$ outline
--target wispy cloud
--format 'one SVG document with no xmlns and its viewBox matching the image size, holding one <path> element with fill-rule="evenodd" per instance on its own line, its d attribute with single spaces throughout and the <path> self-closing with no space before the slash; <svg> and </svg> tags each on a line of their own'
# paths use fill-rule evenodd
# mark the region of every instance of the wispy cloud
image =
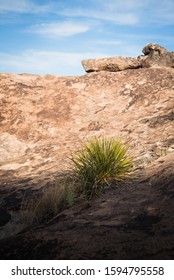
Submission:
<svg viewBox="0 0 174 280">
<path fill-rule="evenodd" d="M 51 73 L 49 74 L 66 75 L 81 75 L 86 74 L 81 64 L 81 60 L 88 58 L 103 57 L 107 57 L 110 55 L 106 53 L 99 53 L 95 52 L 91 53 L 84 52 L 78 53 L 51 51 L 25 50 L 24 52 L 16 54 L 0 53 L 0 62 L 1 60 L 0 68 L 0 72 L 10 72 L 21 73 L 42 74 L 46 74 Z"/>
<path fill-rule="evenodd" d="M 163 25 L 173 24 L 174 22 L 174 1 L 172 0 L 167 0 L 163 1 L 160 1 L 156 7 L 157 8 L 153 10 L 155 14 L 154 21 Z"/>
<path fill-rule="evenodd" d="M 17 13 L 37 13 L 49 11 L 51 8 L 51 6 L 47 5 L 41 5 L 35 4 L 35 2 L 31 0 L 22 0 L 18 1 L 10 0 L 0 0 L 0 13 L 8 13 L 12 12 Z"/>
<path fill-rule="evenodd" d="M 121 0 L 123 1 L 117 0 L 106 0 L 108 1 L 103 1 L 102 5 L 102 9 L 106 9 L 104 10 L 115 12 L 115 11 L 120 12 L 129 11 L 135 11 L 140 8 L 143 8 L 148 5 L 151 0 L 146 0 L 142 1 L 136 0 Z M 100 0 L 95 0 L 95 2 L 98 6 L 101 2 Z"/>
<path fill-rule="evenodd" d="M 22 0 L 18 1 L 12 0 L 0 0 L 0 14 L 15 13 L 44 13 L 48 12 L 51 14 L 57 14 L 69 17 L 79 17 L 83 18 L 94 19 L 102 21 L 109 21 L 119 25 L 138 25 L 136 24 L 149 25 L 155 23 L 165 25 L 174 23 L 174 18 L 173 14 L 174 8 L 174 1 L 172 0 L 159 1 L 153 0 L 145 0 L 141 1 L 137 0 L 109 0 L 105 1 L 97 0 L 88 0 L 88 5 L 86 5 L 86 0 L 82 0 L 76 1 L 73 8 L 69 8 L 69 1 L 59 1 L 51 0 L 46 4 L 40 1 L 34 0 Z"/>
<path fill-rule="evenodd" d="M 173 13 L 174 9 L 174 0 L 157 1 L 153 0 L 108 0 L 104 1 L 100 0 L 66 0 L 68 1 L 60 0 L 0 0 L 0 20 L 1 36 L 0 71 L 20 73 L 24 72 L 44 74 L 51 73 L 61 75 L 74 75 L 85 74 L 81 62 L 82 59 L 101 57 L 108 57 L 120 55 L 137 57 L 141 52 L 144 45 L 150 42 L 158 43 L 163 46 L 172 51 L 174 43 L 173 31 L 174 17 Z"/>
<path fill-rule="evenodd" d="M 140 20 L 140 16 L 139 11 L 148 5 L 150 0 L 145 0 L 141 1 L 135 0 L 109 0 L 105 1 L 97 0 L 88 0 L 89 5 L 85 8 L 82 4 L 81 6 L 77 6 L 74 8 L 68 9 L 65 5 L 65 8 L 60 10 L 59 13 L 65 16 L 74 17 L 78 17 L 89 18 L 98 20 L 103 21 L 109 21 L 115 24 L 120 25 L 129 25 L 127 26 L 139 24 Z"/>
<path fill-rule="evenodd" d="M 29 29 L 27 30 L 30 32 L 41 35 L 47 37 L 55 38 L 60 37 L 65 37 L 75 35 L 77 34 L 86 32 L 90 30 L 90 24 L 83 23 L 70 21 L 62 21 L 64 22 L 45 23 L 41 23 L 43 24 L 33 26 Z"/>
<path fill-rule="evenodd" d="M 65 9 L 59 12 L 59 14 L 61 14 L 65 16 L 74 17 L 81 17 L 88 18 L 105 21 L 110 21 L 120 25 L 133 25 L 137 23 L 138 23 L 138 18 L 136 14 L 130 13 L 122 12 L 124 13 L 115 13 L 111 12 L 109 13 L 105 11 L 100 10 L 84 9 Z"/>
<path fill-rule="evenodd" d="M 72 17 L 90 18 L 102 21 L 109 21 L 113 23 L 118 25 L 133 26 L 137 25 L 146 26 L 153 24 L 167 25 L 168 24 L 174 23 L 174 17 L 173 13 L 174 9 L 174 0 L 159 1 L 157 5 L 156 0 L 145 0 L 141 1 L 137 0 L 109 0 L 105 1 L 97 0 L 88 0 L 90 5 L 86 8 L 82 6 L 81 7 L 77 6 L 71 9 L 65 8 L 60 10 L 58 13 L 65 16 Z"/>
</svg>

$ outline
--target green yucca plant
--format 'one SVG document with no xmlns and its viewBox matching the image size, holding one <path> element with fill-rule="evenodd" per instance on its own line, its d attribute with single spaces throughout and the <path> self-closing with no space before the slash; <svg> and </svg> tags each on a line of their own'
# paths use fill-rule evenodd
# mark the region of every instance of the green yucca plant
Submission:
<svg viewBox="0 0 174 280">
<path fill-rule="evenodd" d="M 73 168 L 75 176 L 78 178 L 80 185 L 81 190 L 87 197 L 89 199 L 98 194 L 101 190 L 103 188 L 107 186 L 114 181 L 122 181 L 131 177 L 132 175 L 132 169 L 133 165 L 132 160 L 127 154 L 128 146 L 124 145 L 120 139 L 110 138 L 100 138 L 94 137 L 85 144 L 83 148 L 76 153 L 71 159 L 73 163 Z"/>
</svg>

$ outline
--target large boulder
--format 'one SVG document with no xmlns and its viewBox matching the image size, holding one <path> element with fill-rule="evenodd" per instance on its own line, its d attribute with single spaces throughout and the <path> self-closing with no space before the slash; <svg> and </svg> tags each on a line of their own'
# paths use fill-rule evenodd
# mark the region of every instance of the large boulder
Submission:
<svg viewBox="0 0 174 280">
<path fill-rule="evenodd" d="M 87 73 L 91 72 L 106 71 L 115 72 L 124 70 L 129 69 L 136 69 L 141 67 L 141 65 L 139 61 L 137 59 L 130 57 L 117 56 L 117 57 L 106 58 L 102 58 L 92 59 L 82 60 L 82 64 L 84 68 Z"/>
<path fill-rule="evenodd" d="M 160 45 L 152 43 L 150 43 L 144 47 L 142 51 L 144 54 L 144 56 L 140 56 L 139 55 L 138 60 L 143 68 L 151 67 L 162 66 L 170 67 L 174 68 L 174 52 L 168 52 L 165 48 L 160 46 Z"/>
</svg>

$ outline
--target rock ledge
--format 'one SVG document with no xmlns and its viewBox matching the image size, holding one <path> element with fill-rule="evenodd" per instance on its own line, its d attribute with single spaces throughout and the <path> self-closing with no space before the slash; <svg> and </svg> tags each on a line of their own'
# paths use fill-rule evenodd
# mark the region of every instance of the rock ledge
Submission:
<svg viewBox="0 0 174 280">
<path fill-rule="evenodd" d="M 169 52 L 163 47 L 157 44 L 153 43 L 149 43 L 144 47 L 142 51 L 144 55 L 138 57 L 137 59 L 132 57 L 127 57 L 119 56 L 108 58 L 101 58 L 82 60 L 82 64 L 86 72 L 88 73 L 92 72 L 105 71 L 115 72 L 124 70 L 129 69 L 145 68 L 157 66 L 164 66 L 174 68 L 174 52 Z"/>
</svg>

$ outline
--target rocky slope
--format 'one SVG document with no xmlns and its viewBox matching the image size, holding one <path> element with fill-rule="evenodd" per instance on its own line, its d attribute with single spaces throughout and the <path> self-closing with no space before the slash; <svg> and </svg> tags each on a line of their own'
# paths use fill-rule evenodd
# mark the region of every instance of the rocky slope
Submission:
<svg viewBox="0 0 174 280">
<path fill-rule="evenodd" d="M 0 234 L 2 239 L 0 243 L 0 252 L 1 258 L 27 258 L 90 259 L 107 259 L 116 258 L 120 259 L 143 258 L 173 258 L 174 241 L 173 206 L 172 200 L 174 195 L 173 186 L 174 173 L 173 166 L 174 144 L 174 69 L 167 67 L 157 67 L 124 70 L 116 73 L 103 71 L 89 74 L 79 77 L 62 77 L 50 75 L 45 76 L 21 74 L 0 74 L 0 174 L 1 178 L 0 187 L 1 200 L 0 205 Z M 49 223 L 31 231 L 12 236 L 20 231 L 20 227 L 17 212 L 20 206 L 24 193 L 38 192 L 48 184 L 56 179 L 58 173 L 67 170 L 69 162 L 68 158 L 74 150 L 80 147 L 83 142 L 94 135 L 99 136 L 120 136 L 130 144 L 130 151 L 135 160 L 135 166 L 139 172 L 138 178 L 129 186 L 113 188 L 107 191 L 100 197 L 92 201 L 82 203 L 62 212 Z"/>
</svg>

